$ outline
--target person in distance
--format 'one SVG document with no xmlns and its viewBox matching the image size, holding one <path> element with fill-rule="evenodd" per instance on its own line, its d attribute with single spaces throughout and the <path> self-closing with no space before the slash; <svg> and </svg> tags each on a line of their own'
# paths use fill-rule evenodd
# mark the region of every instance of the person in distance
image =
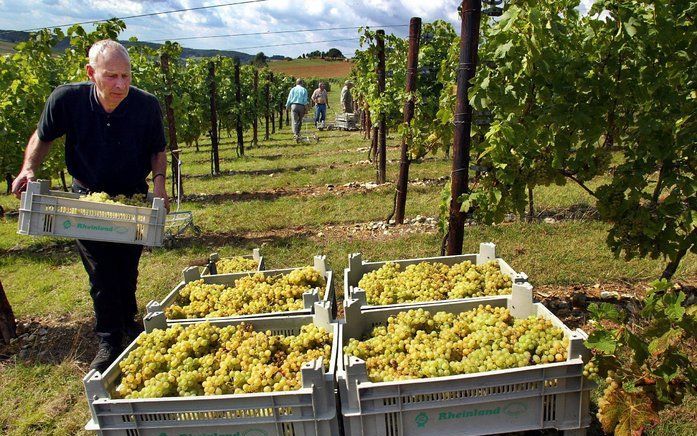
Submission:
<svg viewBox="0 0 697 436">
<path fill-rule="evenodd" d="M 311 99 L 315 103 L 316 107 L 315 112 L 315 124 L 316 128 L 319 125 L 323 126 L 325 122 L 326 118 L 326 112 L 329 107 L 327 93 L 325 85 L 323 82 L 319 82 L 319 86 L 313 93 Z"/>
<path fill-rule="evenodd" d="M 341 91 L 340 98 L 341 105 L 345 113 L 353 113 L 354 110 L 353 105 L 353 98 L 350 91 L 354 84 L 351 81 L 347 80 L 344 86 Z"/>
<path fill-rule="evenodd" d="M 297 141 L 299 137 L 303 118 L 306 112 L 306 107 L 309 103 L 307 90 L 304 87 L 304 83 L 303 79 L 297 79 L 296 86 L 291 89 L 287 98 L 286 107 L 291 109 L 292 125 L 292 130 L 294 135 L 294 139 Z"/>
<path fill-rule="evenodd" d="M 148 193 L 147 175 L 152 173 L 153 194 L 164 199 L 167 210 L 169 203 L 165 187 L 167 159 L 165 148 L 166 144 L 160 106 L 156 97 L 131 85 L 131 67 L 128 52 L 120 43 L 110 40 L 102 40 L 93 44 L 89 51 L 89 63 L 85 66 L 89 81 L 58 86 L 49 96 L 37 127 L 27 144 L 23 166 L 13 183 L 12 192 L 19 197 L 28 182 L 34 179 L 54 140 L 65 135 L 65 156 L 67 169 L 73 178 L 72 191 L 81 193 L 105 192 L 111 195 L 131 195 Z M 89 368 L 103 372 L 118 356 L 124 347 L 122 342 L 132 340 L 143 330 L 142 325 L 134 319 L 137 314 L 136 292 L 139 262 L 143 246 L 84 240 L 77 240 L 77 248 L 89 279 L 96 321 L 95 331 L 99 341 L 98 351 Z"/>
</svg>

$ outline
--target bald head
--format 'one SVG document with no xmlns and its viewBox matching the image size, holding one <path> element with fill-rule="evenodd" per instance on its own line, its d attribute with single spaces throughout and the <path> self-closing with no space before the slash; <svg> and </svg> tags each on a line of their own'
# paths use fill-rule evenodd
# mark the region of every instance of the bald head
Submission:
<svg viewBox="0 0 697 436">
<path fill-rule="evenodd" d="M 96 94 L 102 106 L 107 113 L 112 112 L 125 99 L 128 94 L 131 81 L 131 68 L 129 55 L 125 48 L 117 42 L 109 40 L 97 41 L 89 50 L 89 62 L 86 67 L 86 71 L 89 78 L 95 85 Z"/>
<path fill-rule="evenodd" d="M 93 44 L 89 51 L 89 65 L 96 67 L 101 60 L 108 58 L 117 57 L 127 61 L 130 65 L 130 58 L 128 52 L 124 46 L 114 40 L 99 40 Z"/>
</svg>

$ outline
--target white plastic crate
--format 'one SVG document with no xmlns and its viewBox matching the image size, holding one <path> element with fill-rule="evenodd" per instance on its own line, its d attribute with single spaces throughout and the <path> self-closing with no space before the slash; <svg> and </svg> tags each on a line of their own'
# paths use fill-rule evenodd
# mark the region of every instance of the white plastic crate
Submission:
<svg viewBox="0 0 697 436">
<path fill-rule="evenodd" d="M 321 358 L 307 363 L 301 369 L 303 386 L 300 390 L 282 392 L 143 399 L 112 399 L 111 394 L 121 374 L 118 364 L 136 347 L 135 340 L 103 374 L 92 369 L 83 380 L 92 418 L 85 428 L 109 436 L 156 436 L 209 435 L 284 436 L 337 435 L 339 431 L 335 395 L 336 384 L 335 377 L 338 340 L 338 325 L 331 322 L 330 308 L 327 303 L 318 303 L 314 315 L 301 315 L 282 318 L 260 318 L 243 320 L 259 331 L 271 330 L 273 334 L 293 335 L 299 333 L 301 326 L 312 323 L 334 333 L 329 369 L 325 372 Z M 165 327 L 160 318 L 149 315 L 144 319 L 146 332 Z M 219 321 L 210 321 L 217 326 L 236 325 L 243 321 Z"/>
<path fill-rule="evenodd" d="M 362 312 L 358 300 L 350 300 L 345 308 L 346 321 L 339 326 L 340 337 L 337 375 L 345 436 L 397 435 L 402 436 L 424 435 L 455 436 L 492 434 L 554 428 L 568 435 L 582 435 L 590 423 L 589 406 L 589 391 L 595 386 L 582 376 L 583 366 L 589 355 L 583 343 L 587 336 L 582 330 L 572 331 L 542 305 L 532 302 L 532 286 L 525 284 L 514 284 L 512 296 L 488 297 L 486 301 L 450 301 L 422 304 L 417 307 L 434 312 L 441 311 L 457 313 L 476 308 L 480 304 L 489 304 L 495 307 L 508 307 L 515 318 L 541 315 L 563 330 L 570 341 L 567 361 L 471 374 L 390 382 L 370 382 L 364 360 L 343 355 L 343 347 L 350 338 L 361 338 L 378 325 L 385 325 L 388 317 L 408 309 L 391 307 Z"/>
<path fill-rule="evenodd" d="M 163 242 L 164 227 L 166 215 L 163 199 L 147 196 L 152 202 L 151 208 L 125 205 L 108 204 L 79 200 L 80 194 L 50 190 L 50 181 L 41 180 L 37 182 L 29 182 L 26 191 L 22 193 L 19 214 L 19 234 L 35 236 L 52 236 L 150 246 L 161 246 Z"/>
<path fill-rule="evenodd" d="M 242 258 L 255 260 L 257 263 L 257 267 L 254 271 L 263 271 L 265 268 L 263 256 L 260 255 L 260 250 L 256 248 L 252 250 L 252 254 L 240 256 Z M 210 267 L 211 264 L 216 264 L 219 260 L 230 259 L 233 257 L 221 258 L 217 252 L 213 253 L 209 256 L 209 263 L 205 266 L 201 272 L 201 276 L 213 275 L 217 275 L 219 273 L 211 274 Z"/>
<path fill-rule="evenodd" d="M 497 262 L 503 274 L 510 276 L 513 283 L 524 283 L 528 281 L 528 276 L 524 273 L 513 270 L 505 260 L 496 257 L 496 248 L 494 243 L 481 243 L 479 254 L 470 254 L 424 258 L 405 259 L 375 262 L 364 262 L 361 253 L 349 254 L 349 267 L 344 269 L 344 303 L 354 298 L 360 302 L 362 310 L 370 310 L 389 307 L 400 307 L 407 308 L 425 303 L 421 302 L 400 303 L 389 305 L 369 305 L 365 291 L 357 286 L 365 274 L 379 269 L 388 263 L 399 264 L 403 269 L 407 266 L 426 262 L 431 263 L 437 262 L 450 266 L 466 261 L 476 265 L 481 265 L 491 261 Z M 485 299 L 490 297 L 474 297 L 468 299 Z M 459 301 L 465 299 L 452 299 L 446 301 Z"/>
<path fill-rule="evenodd" d="M 312 313 L 315 303 L 320 301 L 329 303 L 334 315 L 336 310 L 335 294 L 333 282 L 333 272 L 327 269 L 326 256 L 314 256 L 314 268 L 322 274 L 327 282 L 324 290 L 324 294 L 320 299 L 320 290 L 315 288 L 303 294 L 304 309 L 292 311 L 283 311 L 215 318 L 168 319 L 166 323 L 197 322 L 219 319 L 239 319 L 265 317 L 274 317 L 296 315 L 307 315 Z M 145 306 L 148 313 L 164 312 L 165 308 L 174 304 L 182 288 L 191 281 L 200 280 L 207 284 L 221 284 L 231 286 L 240 278 L 253 274 L 249 272 L 201 276 L 199 267 L 190 267 L 183 270 L 184 279 L 161 301 L 151 301 Z M 300 268 L 289 268 L 287 269 L 267 270 L 257 272 L 268 276 L 287 274 Z M 164 313 L 158 316 L 164 317 Z"/>
</svg>

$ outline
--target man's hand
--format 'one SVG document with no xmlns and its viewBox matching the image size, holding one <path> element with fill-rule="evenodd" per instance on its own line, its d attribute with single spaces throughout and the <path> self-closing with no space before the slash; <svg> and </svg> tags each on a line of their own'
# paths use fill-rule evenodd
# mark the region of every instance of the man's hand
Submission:
<svg viewBox="0 0 697 436">
<path fill-rule="evenodd" d="M 154 181 L 153 196 L 164 199 L 164 205 L 167 212 L 169 213 L 170 209 L 169 199 L 166 190 L 163 177 L 159 177 Z"/>
<path fill-rule="evenodd" d="M 41 168 L 41 164 L 48 153 L 52 142 L 40 141 L 36 130 L 29 139 L 25 152 L 24 161 L 20 172 L 12 184 L 12 192 L 17 198 L 21 198 L 21 192 L 25 190 L 28 182 L 35 180 L 35 169 Z"/>
<path fill-rule="evenodd" d="M 22 169 L 21 171 L 15 179 L 12 184 L 12 192 L 17 198 L 21 198 L 21 193 L 25 190 L 27 185 L 29 181 L 35 181 L 35 175 L 33 169 Z"/>
</svg>

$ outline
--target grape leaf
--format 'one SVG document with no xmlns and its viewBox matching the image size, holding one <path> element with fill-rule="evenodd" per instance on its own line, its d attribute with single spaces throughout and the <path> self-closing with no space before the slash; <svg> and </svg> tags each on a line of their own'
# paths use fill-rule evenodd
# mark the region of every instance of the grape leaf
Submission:
<svg viewBox="0 0 697 436">
<path fill-rule="evenodd" d="M 619 388 L 602 397 L 607 401 L 600 416 L 600 421 L 604 431 L 608 433 L 613 433 L 617 436 L 638 436 L 642 434 L 645 427 L 658 421 L 658 416 L 656 412 L 652 407 L 651 401 L 647 394 L 641 391 L 629 393 Z"/>
<path fill-rule="evenodd" d="M 598 350 L 606 354 L 613 354 L 615 351 L 617 346 L 617 342 L 611 332 L 603 330 L 597 330 L 592 333 L 585 342 L 585 345 L 590 348 Z"/>
<path fill-rule="evenodd" d="M 594 320 L 608 320 L 613 321 L 618 323 L 622 323 L 624 319 L 624 314 L 621 313 L 617 307 L 617 306 L 610 303 L 603 302 L 599 304 L 595 303 L 589 304 L 588 310 L 592 315 Z"/>
<path fill-rule="evenodd" d="M 632 349 L 634 353 L 634 357 L 638 364 L 642 365 L 649 356 L 648 348 L 644 341 L 638 336 L 634 334 L 628 330 L 625 330 L 625 336 L 626 342 Z"/>
<path fill-rule="evenodd" d="M 667 293 L 663 298 L 663 302 L 665 306 L 665 312 L 669 318 L 675 321 L 680 321 L 685 313 L 685 309 L 682 305 L 685 299 L 685 294 L 681 292 L 677 294 Z"/>
<path fill-rule="evenodd" d="M 649 353 L 653 356 L 657 356 L 664 353 L 667 349 L 676 344 L 682 337 L 683 331 L 678 329 L 670 329 L 661 336 L 653 340 L 649 343 L 648 348 Z"/>
<path fill-rule="evenodd" d="M 638 24 L 637 20 L 633 17 L 631 17 L 628 21 L 624 23 L 624 27 L 627 33 L 630 37 L 632 37 L 637 33 L 636 24 Z"/>
</svg>

